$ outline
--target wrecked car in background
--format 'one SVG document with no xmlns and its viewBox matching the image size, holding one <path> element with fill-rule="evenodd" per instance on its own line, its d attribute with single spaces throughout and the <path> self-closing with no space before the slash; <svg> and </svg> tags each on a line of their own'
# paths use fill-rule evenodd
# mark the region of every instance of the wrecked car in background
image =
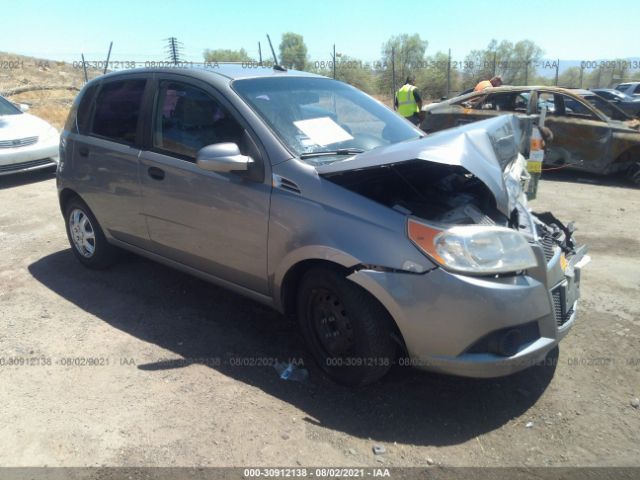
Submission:
<svg viewBox="0 0 640 480">
<path fill-rule="evenodd" d="M 504 376 L 541 362 L 575 323 L 581 268 L 589 259 L 573 237 L 573 228 L 548 213 L 532 214 L 522 190 L 527 181 L 525 161 L 519 151 L 524 137 L 514 116 L 505 116 L 429 136 L 372 98 L 345 83 L 306 73 L 265 68 L 245 69 L 238 65 L 207 69 L 146 69 L 114 73 L 91 80 L 77 97 L 62 135 L 61 162 L 57 177 L 60 204 L 74 256 L 87 267 L 104 268 L 115 262 L 116 246 L 136 252 L 253 298 L 297 319 L 306 342 L 317 364 L 335 381 L 353 386 L 378 380 L 397 362 L 446 373 L 476 377 Z"/>
<path fill-rule="evenodd" d="M 640 185 L 640 122 L 633 120 L 622 121 L 610 118 L 581 97 L 566 89 L 542 86 L 538 87 L 523 86 L 490 88 L 436 104 L 423 107 L 425 117 L 420 127 L 428 133 L 506 114 L 515 114 L 522 116 L 539 114 L 544 105 L 547 109 L 546 126 L 553 132 L 554 140 L 547 145 L 544 164 L 549 167 L 563 167 L 600 174 L 624 173 L 635 185 Z"/>
</svg>

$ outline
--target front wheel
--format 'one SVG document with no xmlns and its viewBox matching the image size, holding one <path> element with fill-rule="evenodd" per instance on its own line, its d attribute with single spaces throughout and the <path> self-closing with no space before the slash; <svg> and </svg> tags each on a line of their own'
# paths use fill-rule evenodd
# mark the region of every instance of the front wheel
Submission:
<svg viewBox="0 0 640 480">
<path fill-rule="evenodd" d="M 627 172 L 627 177 L 635 186 L 640 187 L 640 161 L 636 161 L 632 163 Z"/>
<path fill-rule="evenodd" d="M 347 279 L 337 271 L 329 268 L 314 268 L 304 275 L 298 291 L 298 318 L 303 335 L 315 360 L 323 371 L 336 382 L 344 385 L 353 386 L 363 385 L 375 382 L 387 373 L 395 357 L 397 346 L 392 337 L 392 320 L 384 308 L 369 293 Z"/>
<path fill-rule="evenodd" d="M 99 269 L 103 269 L 112 265 L 117 259 L 118 249 L 108 243 L 102 230 L 97 220 L 87 205 L 77 197 L 69 200 L 65 208 L 65 216 L 66 232 L 74 254 L 77 259 L 84 265 L 90 268 Z"/>
</svg>

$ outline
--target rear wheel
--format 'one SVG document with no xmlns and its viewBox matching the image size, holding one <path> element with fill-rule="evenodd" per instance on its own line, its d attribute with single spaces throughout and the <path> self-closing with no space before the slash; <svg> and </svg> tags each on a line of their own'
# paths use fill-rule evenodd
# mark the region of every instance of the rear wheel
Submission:
<svg viewBox="0 0 640 480">
<path fill-rule="evenodd" d="M 395 358 L 396 344 L 392 338 L 391 319 L 386 311 L 373 297 L 360 287 L 349 281 L 338 271 L 328 268 L 314 268 L 304 275 L 298 291 L 298 318 L 303 335 L 315 360 L 323 371 L 338 383 L 351 386 L 363 385 L 374 382 L 386 374 Z"/>
<path fill-rule="evenodd" d="M 67 235 L 74 254 L 79 261 L 84 265 L 90 268 L 99 269 L 104 269 L 114 264 L 117 259 L 118 249 L 108 243 L 102 230 L 96 218 L 86 204 L 79 197 L 74 197 L 69 200 L 65 207 L 65 219 Z"/>
</svg>

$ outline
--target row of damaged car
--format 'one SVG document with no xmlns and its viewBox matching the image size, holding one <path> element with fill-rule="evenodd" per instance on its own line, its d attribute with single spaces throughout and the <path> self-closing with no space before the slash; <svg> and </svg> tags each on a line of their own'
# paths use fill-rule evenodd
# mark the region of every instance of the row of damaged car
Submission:
<svg viewBox="0 0 640 480">
<path fill-rule="evenodd" d="M 505 86 L 473 92 L 438 103 L 423 106 L 424 118 L 420 126 L 425 132 L 430 133 L 506 114 L 514 114 L 522 119 L 537 117 L 545 109 L 547 113 L 545 125 L 553 134 L 553 140 L 546 143 L 544 168 L 563 168 L 605 175 L 623 173 L 634 185 L 640 185 L 640 121 L 632 118 L 613 104 L 605 102 L 598 96 L 587 90 L 572 90 L 547 86 Z"/>
</svg>

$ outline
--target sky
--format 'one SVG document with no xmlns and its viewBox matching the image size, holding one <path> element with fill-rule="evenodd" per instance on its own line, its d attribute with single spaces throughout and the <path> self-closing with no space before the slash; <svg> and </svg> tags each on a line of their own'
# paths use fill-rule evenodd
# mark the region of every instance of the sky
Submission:
<svg viewBox="0 0 640 480">
<path fill-rule="evenodd" d="M 105 60 L 110 40 L 114 42 L 111 60 L 128 61 L 150 61 L 166 59 L 164 39 L 173 35 L 182 43 L 184 60 L 201 61 L 204 48 L 246 49 L 253 58 L 258 56 L 258 41 L 262 42 L 263 58 L 268 50 L 265 34 L 270 33 L 276 51 L 282 33 L 292 31 L 303 35 L 312 60 L 329 59 L 334 42 L 337 52 L 366 61 L 379 60 L 382 44 L 393 35 L 417 33 L 428 42 L 427 55 L 451 49 L 453 61 L 462 60 L 471 49 L 485 48 L 492 38 L 513 41 L 531 39 L 545 51 L 545 58 L 588 61 L 640 56 L 638 43 L 640 0 L 618 1 L 610 7 L 600 2 L 568 0 L 546 0 L 501 2 L 426 0 L 407 2 L 376 0 L 338 0 L 205 1 L 121 0 L 75 1 L 69 0 L 29 1 L 0 0 L 4 17 L 0 34 L 0 51 L 56 60 L 78 61 L 82 52 L 87 60 Z"/>
</svg>

